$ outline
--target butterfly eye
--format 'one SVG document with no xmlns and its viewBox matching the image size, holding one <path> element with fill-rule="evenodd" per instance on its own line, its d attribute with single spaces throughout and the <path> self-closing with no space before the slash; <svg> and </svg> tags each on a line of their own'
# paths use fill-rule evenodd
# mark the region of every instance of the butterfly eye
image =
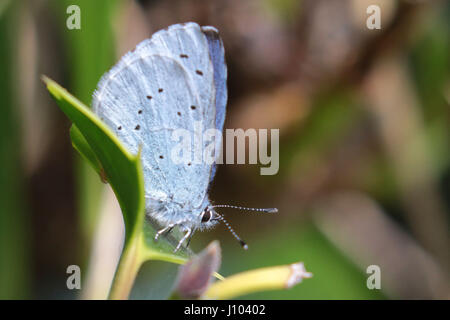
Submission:
<svg viewBox="0 0 450 320">
<path fill-rule="evenodd" d="M 208 222 L 211 218 L 211 213 L 208 209 L 207 211 L 205 211 L 202 217 L 201 222 L 203 223 Z"/>
</svg>

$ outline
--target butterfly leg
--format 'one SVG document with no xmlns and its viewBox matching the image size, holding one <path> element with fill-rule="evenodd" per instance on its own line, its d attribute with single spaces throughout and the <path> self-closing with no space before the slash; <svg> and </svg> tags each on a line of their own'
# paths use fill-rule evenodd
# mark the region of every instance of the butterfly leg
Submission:
<svg viewBox="0 0 450 320">
<path fill-rule="evenodd" d="M 175 226 L 177 224 L 172 224 L 168 225 L 168 226 L 164 228 L 159 230 L 156 234 L 154 240 L 157 241 L 158 239 L 162 234 L 170 232 Z"/>
<path fill-rule="evenodd" d="M 174 252 L 178 251 L 184 241 L 189 238 L 192 232 L 192 229 L 188 228 L 186 228 L 187 230 L 186 234 L 183 237 L 179 242 L 174 251 Z"/>
<path fill-rule="evenodd" d="M 188 248 L 191 240 L 194 234 L 195 230 L 195 228 L 191 233 L 187 241 L 186 248 Z"/>
</svg>

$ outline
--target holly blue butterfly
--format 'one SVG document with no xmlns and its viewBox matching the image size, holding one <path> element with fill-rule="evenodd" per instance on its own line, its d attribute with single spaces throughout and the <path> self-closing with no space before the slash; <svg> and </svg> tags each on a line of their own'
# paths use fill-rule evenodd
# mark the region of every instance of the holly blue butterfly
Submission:
<svg viewBox="0 0 450 320">
<path fill-rule="evenodd" d="M 132 153 L 137 153 L 140 147 L 144 176 L 146 213 L 162 227 L 156 234 L 155 239 L 178 226 L 185 233 L 174 250 L 178 250 L 185 241 L 189 241 L 195 231 L 210 228 L 221 220 L 246 249 L 246 244 L 237 235 L 221 215 L 214 210 L 218 207 L 227 207 L 268 212 L 276 212 L 276 208 L 266 209 L 245 208 L 227 205 L 212 205 L 208 197 L 209 186 L 214 177 L 216 169 L 216 164 L 186 162 L 178 164 L 171 160 L 171 152 L 178 142 L 172 139 L 172 131 L 179 128 L 194 132 L 194 122 L 202 123 L 202 132 L 210 128 L 214 128 L 222 132 L 226 113 L 227 91 L 226 83 L 227 75 L 223 45 L 218 32 L 214 27 L 208 26 L 200 27 L 197 23 L 175 24 L 166 29 L 157 32 L 149 39 L 143 41 L 132 51 L 123 56 L 117 64 L 102 77 L 93 96 L 93 110 L 115 133 Z"/>
</svg>

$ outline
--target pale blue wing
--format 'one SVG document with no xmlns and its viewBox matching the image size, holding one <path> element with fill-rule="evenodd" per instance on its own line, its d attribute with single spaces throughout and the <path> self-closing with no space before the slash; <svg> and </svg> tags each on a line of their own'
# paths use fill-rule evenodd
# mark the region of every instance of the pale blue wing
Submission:
<svg viewBox="0 0 450 320">
<path fill-rule="evenodd" d="M 227 69 L 225 61 L 225 57 L 223 44 L 216 29 L 208 26 L 206 27 L 202 27 L 202 30 L 205 35 L 208 42 L 209 52 L 210 58 L 213 64 L 214 74 L 215 100 L 216 117 L 215 122 L 215 127 L 221 132 L 223 131 L 224 121 L 225 121 L 227 98 Z M 216 164 L 214 164 L 211 169 L 210 182 L 212 182 L 214 178 L 216 170 Z M 216 147 L 217 152 L 220 152 L 222 145 L 220 142 Z"/>
<path fill-rule="evenodd" d="M 206 27 L 202 27 L 202 30 L 205 35 L 208 42 L 210 58 L 213 64 L 214 74 L 214 84 L 216 93 L 215 98 L 216 117 L 215 122 L 216 128 L 222 132 L 226 113 L 227 95 L 227 69 L 225 61 L 225 57 L 223 44 L 216 29 L 208 26 Z"/>
<path fill-rule="evenodd" d="M 215 70 L 211 58 L 208 40 L 197 24 L 191 23 L 182 25 L 175 25 L 156 33 L 152 38 L 139 44 L 134 51 L 127 54 L 108 73 L 103 76 L 94 95 L 93 109 L 115 132 L 118 136 L 134 154 L 141 144 L 147 204 L 151 200 L 177 203 L 181 206 L 196 208 L 200 207 L 206 196 L 212 166 L 205 164 L 175 164 L 170 158 L 170 152 L 178 142 L 171 139 L 173 129 L 183 128 L 190 131 L 194 130 L 193 126 L 195 121 L 202 121 L 203 130 L 216 127 L 216 89 L 214 84 Z"/>
</svg>

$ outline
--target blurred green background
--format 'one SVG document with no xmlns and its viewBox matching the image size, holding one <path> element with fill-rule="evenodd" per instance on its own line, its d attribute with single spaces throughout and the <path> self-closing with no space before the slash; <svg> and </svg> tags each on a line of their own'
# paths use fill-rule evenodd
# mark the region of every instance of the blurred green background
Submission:
<svg viewBox="0 0 450 320">
<path fill-rule="evenodd" d="M 223 256 L 220 272 L 225 276 L 249 269 L 302 261 L 314 277 L 289 290 L 258 293 L 243 298 L 284 299 L 449 299 L 450 129 L 450 3 L 446 1 L 342 0 L 247 0 L 173 0 L 169 1 L 99 0 L 64 0 L 16 1 L 0 0 L 0 98 L 2 115 L 0 119 L 0 299 L 50 299 L 105 298 L 123 240 L 123 228 L 119 208 L 111 191 L 71 147 L 68 121 L 48 95 L 40 79 L 41 73 L 50 76 L 89 106 L 97 81 L 121 56 L 156 31 L 175 23 L 191 21 L 218 27 L 224 42 L 228 72 L 229 100 L 225 128 L 280 128 L 280 170 L 276 176 L 261 176 L 256 165 L 223 165 L 219 168 L 210 197 L 214 202 L 254 207 L 279 207 L 278 215 L 223 211 L 236 231 L 248 242 L 250 249 L 244 252 L 223 226 L 195 236 L 190 246 L 197 252 L 213 239 L 220 239 Z M 132 298 L 166 298 L 178 267 L 153 261 L 144 267 L 132 292 Z M 82 269 L 82 290 L 68 290 L 66 268 L 74 263 Z M 381 7 L 381 30 L 368 30 L 366 7 L 375 3 Z M 66 26 L 67 6 L 77 4 L 81 11 L 81 30 L 69 30 Z M 370 264 L 381 267 L 381 290 L 369 290 L 366 284 Z"/>
</svg>

